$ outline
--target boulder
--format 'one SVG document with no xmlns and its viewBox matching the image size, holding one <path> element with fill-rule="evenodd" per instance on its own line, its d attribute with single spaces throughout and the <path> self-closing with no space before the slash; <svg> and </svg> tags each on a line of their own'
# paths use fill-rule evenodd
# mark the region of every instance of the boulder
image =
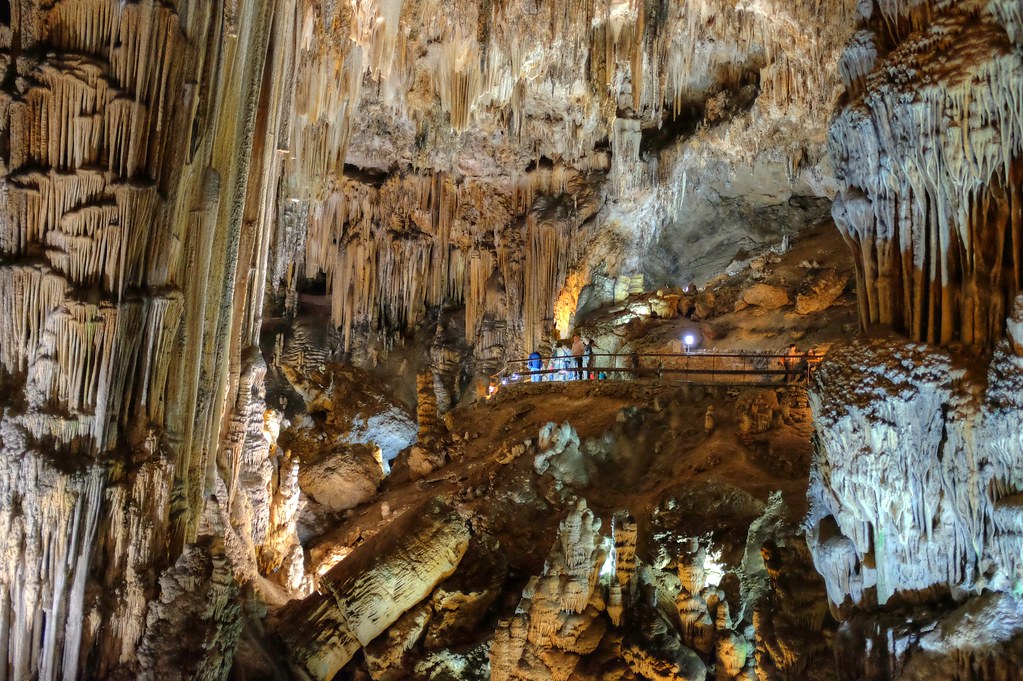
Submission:
<svg viewBox="0 0 1023 681">
<path fill-rule="evenodd" d="M 713 316 L 716 310 L 717 302 L 714 293 L 709 288 L 705 288 L 697 293 L 695 297 L 694 310 L 691 318 L 700 320 L 709 318 Z"/>
<path fill-rule="evenodd" d="M 383 478 L 383 469 L 378 455 L 379 450 L 369 446 L 356 444 L 345 448 L 331 455 L 327 455 L 312 463 L 304 465 L 299 472 L 299 484 L 303 492 L 318 503 L 335 511 L 345 510 L 365 502 L 373 496 Z"/>
<path fill-rule="evenodd" d="M 751 286 L 744 291 L 742 295 L 742 300 L 749 305 L 759 307 L 766 310 L 774 310 L 789 304 L 790 300 L 788 293 L 780 287 L 768 284 L 758 283 Z"/>
<path fill-rule="evenodd" d="M 656 296 L 652 297 L 649 302 L 650 311 L 652 315 L 656 314 L 659 318 L 673 318 L 679 316 L 679 310 L 681 297 L 677 294 L 658 291 Z"/>
<path fill-rule="evenodd" d="M 471 538 L 468 527 L 455 510 L 438 499 L 431 499 L 418 508 L 410 510 L 360 546 L 321 578 L 318 591 L 300 601 L 293 601 L 281 610 L 278 620 L 278 634 L 288 652 L 292 668 L 306 679 L 317 680 L 333 678 L 358 650 L 383 633 L 405 613 L 428 597 L 439 583 L 454 573 L 467 549 Z M 404 643 L 419 636 L 421 626 L 414 613 L 396 638 Z"/>
<path fill-rule="evenodd" d="M 433 447 L 424 447 L 417 444 L 412 446 L 408 451 L 407 464 L 411 477 L 418 480 L 426 477 L 446 463 L 446 459 L 444 451 Z"/>
<path fill-rule="evenodd" d="M 797 295 L 795 309 L 798 314 L 807 315 L 822 311 L 833 305 L 837 298 L 842 295 L 849 278 L 849 274 L 841 274 L 832 268 L 822 272 L 812 279 L 808 283 Z"/>
<path fill-rule="evenodd" d="M 577 487 L 587 487 L 590 479 L 590 465 L 588 459 L 581 451 L 579 435 L 567 420 L 560 427 L 549 421 L 540 431 L 537 454 L 534 460 L 534 469 L 538 475 L 549 473 L 562 484 Z"/>
</svg>

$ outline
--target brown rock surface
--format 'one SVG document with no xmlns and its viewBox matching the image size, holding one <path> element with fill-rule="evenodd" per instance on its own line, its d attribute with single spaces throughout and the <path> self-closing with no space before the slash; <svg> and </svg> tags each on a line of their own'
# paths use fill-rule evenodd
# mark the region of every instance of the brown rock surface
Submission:
<svg viewBox="0 0 1023 681">
<path fill-rule="evenodd" d="M 833 305 L 845 289 L 850 277 L 839 274 L 835 269 L 829 269 L 822 272 L 809 281 L 806 286 L 802 287 L 796 297 L 795 309 L 798 314 L 805 315 L 818 313 Z"/>
<path fill-rule="evenodd" d="M 373 449 L 364 445 L 354 445 L 322 456 L 301 466 L 298 479 L 303 491 L 317 502 L 335 511 L 343 511 L 368 501 L 375 493 L 384 475 L 378 451 L 375 455 Z"/>
<path fill-rule="evenodd" d="M 742 294 L 742 299 L 746 304 L 759 307 L 766 310 L 774 310 L 786 306 L 791 302 L 788 293 L 781 287 L 769 284 L 757 283 L 746 289 Z"/>
<path fill-rule="evenodd" d="M 355 652 L 381 634 L 405 612 L 426 598 L 437 584 L 454 571 L 466 550 L 470 539 L 468 528 L 450 508 L 435 499 L 391 524 L 321 578 L 318 593 L 290 605 L 280 616 L 279 635 L 286 642 L 289 657 L 313 679 L 330 679 L 344 666 Z"/>
</svg>

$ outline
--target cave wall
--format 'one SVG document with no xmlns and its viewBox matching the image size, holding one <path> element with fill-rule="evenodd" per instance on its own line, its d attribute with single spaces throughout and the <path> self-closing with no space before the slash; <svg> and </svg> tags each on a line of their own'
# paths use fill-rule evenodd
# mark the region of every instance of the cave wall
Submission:
<svg viewBox="0 0 1023 681">
<path fill-rule="evenodd" d="M 860 13 L 860 27 L 843 54 L 840 68 L 848 92 L 828 133 L 840 191 L 834 205 L 833 216 L 851 246 L 857 263 L 859 301 L 863 323 L 888 325 L 916 340 L 987 345 L 1001 336 L 1005 317 L 1022 283 L 1023 244 L 1023 103 L 1018 96 L 1023 75 L 1019 2 L 1000 1 L 881 3 Z"/>
<path fill-rule="evenodd" d="M 64 0 L 52 4 L 15 0 L 8 26 L 0 26 L 0 304 L 0 548 L 0 625 L 7 677 L 143 676 L 190 650 L 189 675 L 225 676 L 239 635 L 242 585 L 272 588 L 279 599 L 305 589 L 301 550 L 293 538 L 299 461 L 276 451 L 264 411 L 259 339 L 265 302 L 285 319 L 301 308 L 303 287 L 321 281 L 345 349 L 407 332 L 439 306 L 465 306 L 464 340 L 483 358 L 532 349 L 551 332 L 568 332 L 580 293 L 593 277 L 644 273 L 685 284 L 697 270 L 674 262 L 643 270 L 650 245 L 679 242 L 719 225 L 722 208 L 741 217 L 730 228 L 767 240 L 789 227 L 764 227 L 761 217 L 795 197 L 830 194 L 829 145 L 841 190 L 833 213 L 857 258 L 862 319 L 893 325 L 919 340 L 993 344 L 1020 283 L 1021 9 L 1011 0 L 898 4 L 827 0 L 674 3 L 603 0 L 544 3 L 383 1 L 362 3 Z M 935 566 L 940 581 L 890 571 L 882 591 L 1011 589 L 1014 562 L 994 568 Z M 967 543 L 978 528 L 1015 536 L 1017 482 L 1000 479 L 981 524 L 971 496 L 947 536 Z M 875 545 L 862 517 L 831 514 L 859 553 L 837 567 L 820 563 L 836 603 L 872 587 L 850 576 Z M 848 92 L 825 139 L 840 72 Z M 694 242 L 678 251 L 698 263 L 709 249 Z M 838 498 L 823 476 L 820 499 Z M 829 445 L 838 459 L 846 440 Z"/>
<path fill-rule="evenodd" d="M 850 23 L 853 1 L 659 3 L 592 0 L 562 4 L 408 1 L 354 3 L 70 0 L 49 3 L 15 0 L 0 33 L 0 302 L 0 495 L 4 564 L 0 571 L 0 610 L 8 678 L 136 675 L 173 656 L 174 646 L 209 651 L 191 662 L 214 678 L 229 665 L 237 630 L 239 586 L 271 573 L 286 593 L 302 587 L 302 555 L 293 537 L 297 461 L 276 451 L 263 403 L 264 365 L 257 349 L 267 294 L 288 315 L 299 306 L 301 286 L 323 276 L 331 314 L 347 345 L 415 327 L 435 305 L 464 305 L 466 340 L 483 356 L 536 344 L 552 330 L 567 331 L 579 293 L 596 267 L 612 277 L 634 271 L 658 229 L 702 188 L 732 184 L 734 167 L 765 155 L 800 192 L 820 190 L 824 124 L 837 81 L 833 68 Z M 187 613 L 202 624 L 177 641 Z"/>
<path fill-rule="evenodd" d="M 234 646 L 226 627 L 239 560 L 226 560 L 222 527 L 243 502 L 244 442 L 252 439 L 250 401 L 259 394 L 260 362 L 249 352 L 259 333 L 273 193 L 281 169 L 279 141 L 288 121 L 289 48 L 296 35 L 294 3 L 80 0 L 46 3 L 14 0 L 8 25 L 1 27 L 3 85 L 0 91 L 0 299 L 4 312 L 0 320 L 0 548 L 0 618 L 5 654 L 0 677 L 41 679 L 140 674 L 140 649 L 152 660 L 186 639 L 197 645 L 194 661 L 201 674 L 220 676 L 229 665 Z M 163 636 L 183 612 L 195 612 L 194 639 Z M 166 605 L 178 595 L 195 599 L 191 606 L 149 607 L 157 593 Z"/>
<path fill-rule="evenodd" d="M 1023 255 L 1023 99 L 1023 7 L 1018 2 L 901 2 L 862 4 L 858 27 L 839 64 L 847 88 L 828 133 L 840 190 L 832 213 L 856 260 L 861 324 L 872 334 L 833 348 L 813 379 L 810 398 L 815 424 L 815 451 L 809 486 L 808 542 L 818 571 L 825 577 L 832 611 L 844 621 L 835 645 L 840 679 L 1017 679 L 1023 635 L 1021 580 L 1020 468 L 1023 454 L 1020 438 L 1021 262 Z"/>
<path fill-rule="evenodd" d="M 793 194 L 830 196 L 833 191 L 825 150 L 825 126 L 838 90 L 837 58 L 853 24 L 853 0 L 661 3 L 618 0 L 576 0 L 570 3 L 490 2 L 451 4 L 429 0 L 333 5 L 305 3 L 300 9 L 292 148 L 278 205 L 281 228 L 275 238 L 270 279 L 279 304 L 288 311 L 300 305 L 297 293 L 309 280 L 325 281 L 332 322 L 340 327 L 346 349 L 357 351 L 369 338 L 388 341 L 426 318 L 435 307 L 465 305 L 465 338 L 481 357 L 533 350 L 553 332 L 568 333 L 579 295 L 596 271 L 610 278 L 642 272 L 646 254 L 663 229 L 688 236 L 716 227 L 719 201 L 739 194 L 748 176 L 771 177 L 769 195 L 740 199 L 727 251 L 760 223 L 756 209 L 784 205 Z M 690 243 L 674 284 L 689 283 L 706 248 Z"/>
</svg>

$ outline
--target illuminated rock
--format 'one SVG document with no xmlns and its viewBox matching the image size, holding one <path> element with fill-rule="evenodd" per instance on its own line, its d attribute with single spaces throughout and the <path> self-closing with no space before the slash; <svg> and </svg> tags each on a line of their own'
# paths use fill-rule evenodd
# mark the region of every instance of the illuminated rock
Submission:
<svg viewBox="0 0 1023 681">
<path fill-rule="evenodd" d="M 788 293 L 783 289 L 777 286 L 762 283 L 758 283 L 751 286 L 742 293 L 742 299 L 746 304 L 759 307 L 766 310 L 772 310 L 780 308 L 790 303 L 790 299 Z"/>
<path fill-rule="evenodd" d="M 841 61 L 848 94 L 831 125 L 828 139 L 841 189 L 832 214 L 853 249 L 857 267 L 857 294 L 862 324 L 889 324 L 915 340 L 946 343 L 958 338 L 966 344 L 989 345 L 1001 336 L 1005 316 L 1021 284 L 1012 272 L 1023 259 L 1023 244 L 1013 237 L 1023 226 L 1020 187 L 1023 182 L 1023 104 L 1017 96 L 1023 76 L 1023 60 L 1019 48 L 1019 9 L 1004 2 L 924 3 L 884 2 L 860 20 L 864 27 L 854 38 Z"/>
<path fill-rule="evenodd" d="M 795 310 L 798 314 L 805 315 L 818 313 L 832 306 L 837 299 L 842 295 L 848 282 L 848 276 L 843 276 L 833 269 L 828 269 L 809 280 L 796 296 Z"/>
<path fill-rule="evenodd" d="M 594 517 L 583 499 L 574 505 L 562 522 L 557 540 L 547 560 L 543 573 L 531 579 L 513 616 L 500 622 L 494 635 L 490 653 L 492 679 L 508 681 L 527 679 L 568 679 L 582 655 L 595 651 L 606 629 L 606 622 L 601 613 L 604 608 L 603 600 L 596 593 L 600 568 L 605 558 L 599 535 L 600 521 Z"/>
<path fill-rule="evenodd" d="M 281 615 L 280 636 L 285 641 L 290 659 L 312 679 L 331 679 L 361 646 L 366 646 L 407 611 L 425 599 L 441 581 L 454 572 L 469 544 L 469 532 L 464 523 L 451 509 L 434 499 L 417 512 L 408 512 L 349 555 L 320 579 L 318 592 L 301 601 L 293 602 Z"/>
</svg>

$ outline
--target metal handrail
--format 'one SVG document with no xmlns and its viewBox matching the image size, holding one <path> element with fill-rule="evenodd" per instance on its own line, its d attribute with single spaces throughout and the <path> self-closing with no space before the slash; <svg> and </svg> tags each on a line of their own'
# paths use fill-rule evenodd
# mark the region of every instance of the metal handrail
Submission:
<svg viewBox="0 0 1023 681">
<path fill-rule="evenodd" d="M 807 381 L 824 355 L 801 353 L 794 355 L 761 353 L 688 351 L 681 353 L 594 353 L 583 356 L 593 363 L 599 358 L 614 358 L 612 365 L 556 368 L 545 368 L 524 371 L 514 367 L 534 361 L 529 358 L 517 358 L 506 360 L 504 367 L 491 377 L 490 394 L 505 385 L 529 382 L 536 376 L 561 375 L 569 376 L 566 380 L 588 380 L 591 375 L 626 376 L 631 380 L 647 377 L 660 378 L 668 377 L 685 382 L 722 383 L 716 380 L 717 376 L 734 377 L 772 378 L 776 376 L 793 376 L 798 381 Z M 664 361 L 658 361 L 656 366 L 642 366 L 643 358 L 660 360 L 668 358 L 684 361 L 684 366 L 664 366 Z M 548 355 L 539 357 L 544 368 L 552 359 L 577 360 L 575 355 L 553 357 Z M 741 360 L 740 368 L 728 368 L 719 364 L 719 360 Z M 710 366 L 693 366 L 695 360 L 709 360 Z M 781 362 L 782 368 L 768 368 L 772 361 Z M 618 365 L 618 358 L 627 358 L 629 365 Z M 693 381 L 692 376 L 704 376 L 704 381 Z M 754 380 L 741 383 L 770 384 Z M 784 366 L 787 361 L 795 362 L 793 367 Z M 756 367 L 758 361 L 765 365 L 761 368 Z"/>
</svg>

